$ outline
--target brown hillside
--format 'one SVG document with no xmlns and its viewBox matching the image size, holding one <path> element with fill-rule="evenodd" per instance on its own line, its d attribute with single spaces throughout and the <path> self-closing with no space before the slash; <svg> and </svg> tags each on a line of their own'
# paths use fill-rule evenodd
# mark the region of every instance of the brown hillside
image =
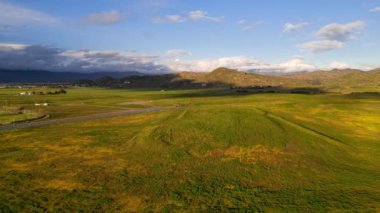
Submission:
<svg viewBox="0 0 380 213">
<path fill-rule="evenodd" d="M 333 86 L 349 86 L 370 85 L 380 84 L 380 72 L 378 71 L 367 72 L 359 70 L 353 69 L 349 69 L 339 70 L 335 69 L 330 71 L 318 71 L 306 73 L 295 74 L 286 76 L 286 78 L 298 80 L 305 82 L 310 85 Z"/>
<path fill-rule="evenodd" d="M 364 71 L 352 69 L 324 71 L 319 71 L 304 73 L 293 74 L 285 76 L 277 76 L 265 75 L 243 72 L 231 69 L 223 68 L 219 68 L 209 73 L 184 72 L 162 75 L 138 76 L 127 77 L 122 79 L 116 79 L 108 84 L 109 86 L 133 88 L 158 88 L 183 88 L 238 87 L 269 86 L 298 87 L 308 87 L 325 86 L 329 87 L 334 86 L 359 86 L 363 85 L 367 86 L 380 84 L 380 69 L 366 72 Z"/>
<path fill-rule="evenodd" d="M 219 68 L 209 73 L 203 73 L 185 72 L 179 73 L 177 78 L 178 80 L 189 79 L 197 83 L 198 83 L 235 86 L 241 87 L 256 86 L 279 86 L 292 84 L 296 83 L 292 80 L 287 78 L 274 76 L 263 75 L 244 72 L 240 72 L 236 70 L 224 68 Z M 295 82 L 302 83 L 300 80 Z"/>
</svg>

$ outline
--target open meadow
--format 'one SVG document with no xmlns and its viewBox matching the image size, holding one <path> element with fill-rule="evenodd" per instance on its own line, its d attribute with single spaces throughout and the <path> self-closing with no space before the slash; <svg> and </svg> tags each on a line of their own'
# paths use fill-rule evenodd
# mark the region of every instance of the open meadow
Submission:
<svg viewBox="0 0 380 213">
<path fill-rule="evenodd" d="M 340 211 L 380 212 L 380 97 L 378 93 L 350 93 L 369 91 L 364 88 L 352 89 L 348 92 L 335 90 L 331 93 L 311 94 L 269 93 L 241 93 L 228 89 L 205 89 L 161 91 L 157 90 L 125 90 L 94 88 L 67 88 L 67 94 L 53 95 L 17 96 L 22 89 L 0 89 L 0 119 L 4 124 L 19 119 L 48 115 L 44 120 L 54 120 L 127 110 L 142 110 L 154 107 L 176 107 L 160 111 L 73 122 L 20 129 L 0 130 L 0 210 L 4 212 L 76 211 L 99 212 L 120 211 L 124 212 L 207 211 L 213 212 L 249 209 L 256 211 L 293 211 L 297 212 Z M 22 109 L 23 113 L 12 113 L 10 109 Z M 370 92 L 380 92 L 378 88 L 371 88 Z M 46 107 L 35 103 L 49 103 Z"/>
</svg>

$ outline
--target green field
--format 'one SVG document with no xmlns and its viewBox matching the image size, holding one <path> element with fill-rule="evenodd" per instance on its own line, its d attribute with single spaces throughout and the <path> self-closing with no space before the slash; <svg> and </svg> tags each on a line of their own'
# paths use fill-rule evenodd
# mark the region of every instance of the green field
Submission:
<svg viewBox="0 0 380 213">
<path fill-rule="evenodd" d="M 3 102 L 0 106 L 0 125 L 7 124 L 16 123 L 16 122 L 29 120 L 36 119 L 43 116 L 42 110 L 38 109 L 24 109 L 21 105 L 17 104 L 4 104 Z"/>
<path fill-rule="evenodd" d="M 148 108 L 152 106 L 182 106 L 173 110 L 105 119 L 0 132 L 0 211 L 6 212 L 61 211 L 111 212 L 170 211 L 209 212 L 249 210 L 258 211 L 288 211 L 292 212 L 343 211 L 380 212 L 380 97 L 375 94 L 355 94 L 331 93 L 311 95 L 299 94 L 240 94 L 228 89 L 159 91 L 149 90 L 125 90 L 90 88 L 67 89 L 67 95 L 16 96 L 20 89 L 0 89 L 0 106 L 20 106 L 31 111 L 37 111 L 50 115 L 50 120 L 135 108 Z M 43 108 L 35 107 L 34 102 L 48 102 L 50 106 Z M 369 91 L 362 88 L 350 91 Z M 379 87 L 371 91 L 379 91 Z"/>
<path fill-rule="evenodd" d="M 0 124 L 6 124 L 13 123 L 18 121 L 22 121 L 31 119 L 36 118 L 38 117 L 38 113 L 24 113 L 14 112 L 10 112 L 6 110 L 2 111 L 0 111 Z"/>
</svg>

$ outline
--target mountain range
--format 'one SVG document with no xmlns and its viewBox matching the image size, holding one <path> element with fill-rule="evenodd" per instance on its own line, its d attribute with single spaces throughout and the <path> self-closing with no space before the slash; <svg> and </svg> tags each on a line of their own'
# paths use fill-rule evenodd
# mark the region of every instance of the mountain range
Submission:
<svg viewBox="0 0 380 213">
<path fill-rule="evenodd" d="M 243 72 L 226 68 L 219 68 L 209 73 L 193 72 L 182 72 L 170 74 L 156 75 L 149 75 L 136 72 L 104 72 L 88 73 L 66 72 L 55 72 L 28 70 L 0 70 L 0 83 L 7 83 L 16 82 L 23 83 L 54 82 L 58 83 L 73 82 L 85 79 L 93 85 L 111 87 L 134 88 L 175 88 L 224 87 L 222 86 L 237 87 L 266 86 L 285 86 L 290 87 L 294 86 L 298 87 L 303 86 L 329 86 L 327 87 L 339 86 L 380 85 L 380 68 L 369 71 L 365 71 L 354 69 L 348 69 L 297 73 L 279 76 L 280 75 L 265 75 L 247 72 Z"/>
<path fill-rule="evenodd" d="M 311 87 L 356 86 L 365 85 L 367 86 L 380 84 L 380 73 L 379 69 L 371 71 L 365 71 L 348 69 L 344 70 L 319 71 L 303 73 L 296 73 L 283 76 L 279 76 L 265 75 L 239 71 L 226 68 L 219 68 L 209 73 L 189 72 L 181 72 L 172 74 L 145 76 L 131 76 L 119 79 L 110 79 L 101 81 L 101 86 L 111 86 L 133 88 L 146 88 L 151 87 L 158 88 L 174 88 L 225 87 L 248 87 L 261 86 L 284 87 Z"/>
<path fill-rule="evenodd" d="M 81 79 L 94 80 L 98 79 L 105 76 L 108 76 L 116 78 L 120 78 L 133 75 L 143 75 L 138 72 L 97 72 L 91 73 L 69 72 L 56 72 L 33 70 L 14 70 L 0 69 L 0 83 L 48 83 L 46 82 L 53 83 L 66 83 L 76 81 Z"/>
</svg>

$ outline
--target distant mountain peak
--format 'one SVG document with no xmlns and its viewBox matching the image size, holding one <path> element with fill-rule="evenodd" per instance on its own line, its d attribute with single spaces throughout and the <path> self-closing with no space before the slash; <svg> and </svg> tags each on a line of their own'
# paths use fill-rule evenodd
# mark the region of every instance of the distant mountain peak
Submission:
<svg viewBox="0 0 380 213">
<path fill-rule="evenodd" d="M 209 73 L 215 73 L 213 74 L 217 73 L 232 72 L 238 72 L 238 70 L 228 68 L 224 67 L 220 67 L 215 69 L 211 72 Z"/>
</svg>

